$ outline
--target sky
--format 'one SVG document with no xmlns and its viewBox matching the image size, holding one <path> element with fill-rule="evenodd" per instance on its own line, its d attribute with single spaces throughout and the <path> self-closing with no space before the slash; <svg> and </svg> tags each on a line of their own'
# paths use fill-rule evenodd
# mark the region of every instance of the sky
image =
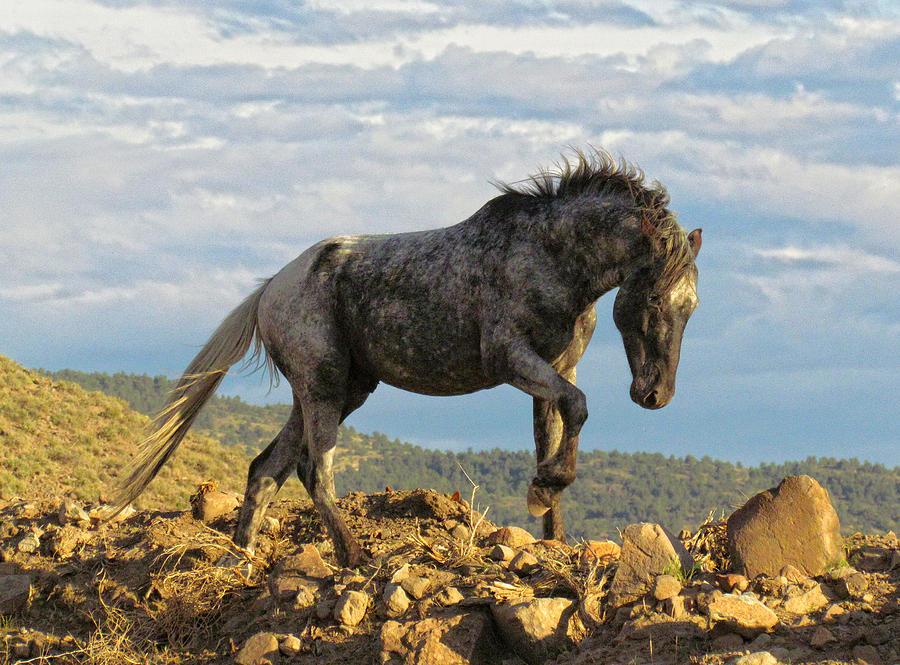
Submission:
<svg viewBox="0 0 900 665">
<path fill-rule="evenodd" d="M 519 181 L 576 147 L 598 146 L 623 157 L 666 186 L 682 227 L 705 229 L 698 288 L 700 303 L 686 330 L 675 399 L 660 411 L 645 411 L 629 401 L 630 372 L 611 317 L 612 293 L 598 301 L 598 330 L 577 372 L 591 412 L 582 434 L 581 448 L 703 456 L 750 464 L 820 457 L 850 457 L 900 466 L 900 301 L 900 4 L 885 0 L 567 1 L 248 0 L 210 3 L 203 0 L 31 0 L 0 5 L 0 352 L 31 368 L 179 375 L 220 321 L 257 284 L 321 238 L 337 234 L 399 232 L 452 225 L 498 194 L 491 181 Z M 532 449 L 531 399 L 508 386 L 454 399 L 421 397 L 382 386 L 346 422 L 359 430 L 445 450 Z M 290 401 L 285 384 L 271 392 L 259 375 L 233 375 L 220 391 L 257 403 Z"/>
</svg>

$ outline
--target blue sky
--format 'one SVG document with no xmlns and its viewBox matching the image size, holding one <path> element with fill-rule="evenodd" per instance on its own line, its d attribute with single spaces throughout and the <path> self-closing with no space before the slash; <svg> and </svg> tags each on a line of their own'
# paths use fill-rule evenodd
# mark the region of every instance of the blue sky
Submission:
<svg viewBox="0 0 900 665">
<path fill-rule="evenodd" d="M 704 227 L 698 309 L 687 328 L 675 400 L 660 412 L 643 411 L 628 400 L 630 377 L 607 297 L 598 303 L 599 328 L 578 372 L 591 414 L 583 432 L 582 447 L 714 456 L 747 464 L 822 456 L 851 457 L 900 466 L 898 434 L 900 359 L 900 11 L 895 3 L 779 0 L 574 2 L 232 1 L 29 0 L 0 7 L 0 352 L 30 367 L 178 375 L 215 326 L 252 288 L 315 241 L 333 234 L 401 231 L 446 226 L 465 218 L 496 193 L 489 180 L 517 180 L 555 160 L 569 146 L 598 145 L 626 158 L 666 185 L 683 227 Z M 348 424 L 433 447 L 531 449 L 530 399 L 508 387 L 461 398 L 425 398 L 381 386 Z M 268 395 L 257 377 L 234 377 L 223 389 L 253 401 L 287 401 L 284 387 Z"/>
</svg>

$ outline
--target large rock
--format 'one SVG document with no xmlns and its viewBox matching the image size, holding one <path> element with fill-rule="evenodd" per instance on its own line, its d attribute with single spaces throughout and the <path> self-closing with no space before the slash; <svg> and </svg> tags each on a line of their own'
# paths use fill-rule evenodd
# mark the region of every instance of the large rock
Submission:
<svg viewBox="0 0 900 665">
<path fill-rule="evenodd" d="M 192 514 L 194 518 L 205 522 L 209 522 L 238 508 L 240 504 L 238 497 L 233 494 L 222 492 L 217 490 L 213 490 L 196 496 L 192 498 Z"/>
<path fill-rule="evenodd" d="M 495 656 L 498 650 L 498 645 L 493 633 L 490 618 L 483 612 L 476 611 L 467 613 L 447 612 L 434 614 L 424 619 L 404 622 L 388 621 L 384 623 L 379 634 L 382 663 L 399 661 L 405 665 L 485 665 L 496 662 Z"/>
<path fill-rule="evenodd" d="M 535 539 L 529 532 L 522 528 L 513 526 L 514 527 L 502 527 L 491 533 L 486 540 L 488 545 L 503 545 L 515 549 L 534 543 Z"/>
<path fill-rule="evenodd" d="M 614 608 L 639 599 L 649 591 L 653 582 L 658 575 L 671 572 L 679 567 L 687 573 L 693 565 L 693 560 L 679 540 L 671 536 L 659 525 L 647 523 L 630 524 L 624 531 L 619 566 L 610 589 L 609 602 Z"/>
<path fill-rule="evenodd" d="M 788 476 L 776 487 L 760 493 L 751 498 L 727 519 L 727 536 L 731 558 L 738 570 L 751 579 L 761 574 L 774 577 L 788 564 L 793 565 L 808 576 L 821 575 L 828 566 L 842 557 L 842 541 L 838 517 L 830 501 L 828 493 L 812 477 L 804 476 Z"/>
<path fill-rule="evenodd" d="M 491 609 L 493 617 L 501 635 L 508 646 L 527 662 L 537 665 L 545 662 L 562 650 L 573 646 L 580 628 L 576 615 L 577 603 L 572 599 L 551 597 L 516 601 L 508 604 L 492 604 Z"/>
<path fill-rule="evenodd" d="M 733 631 L 747 638 L 753 638 L 763 632 L 771 630 L 778 622 L 778 617 L 772 610 L 755 598 L 749 595 L 739 595 L 730 593 L 717 595 L 709 604 L 707 610 L 710 619 L 715 622 L 722 623 Z"/>
</svg>

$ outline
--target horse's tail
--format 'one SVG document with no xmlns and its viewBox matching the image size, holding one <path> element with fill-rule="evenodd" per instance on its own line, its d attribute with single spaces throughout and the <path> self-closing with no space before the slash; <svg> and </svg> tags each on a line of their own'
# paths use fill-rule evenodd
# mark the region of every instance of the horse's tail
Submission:
<svg viewBox="0 0 900 665">
<path fill-rule="evenodd" d="M 226 317 L 185 371 L 174 389 L 170 392 L 165 406 L 154 421 L 152 433 L 144 440 L 140 457 L 136 460 L 130 475 L 121 487 L 107 519 L 112 519 L 142 492 L 176 450 L 205 403 L 213 394 L 230 367 L 243 358 L 255 340 L 254 350 L 246 364 L 265 365 L 274 381 L 275 368 L 258 335 L 257 312 L 262 295 L 270 280 L 266 280 Z"/>
</svg>

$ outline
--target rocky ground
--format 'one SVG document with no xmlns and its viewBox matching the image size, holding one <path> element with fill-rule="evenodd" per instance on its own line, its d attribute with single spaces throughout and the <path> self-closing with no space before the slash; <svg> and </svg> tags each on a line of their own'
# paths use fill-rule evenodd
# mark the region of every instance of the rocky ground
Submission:
<svg viewBox="0 0 900 665">
<path fill-rule="evenodd" d="M 772 665 L 776 663 L 900 663 L 900 548 L 896 536 L 851 536 L 843 542 L 843 557 L 812 578 L 794 565 L 749 579 L 736 573 L 726 545 L 725 522 L 711 521 L 676 539 L 654 525 L 632 525 L 623 533 L 624 543 L 592 542 L 568 546 L 534 539 L 521 529 L 495 527 L 462 499 L 423 490 L 370 495 L 352 494 L 339 501 L 350 527 L 373 557 L 371 563 L 357 570 L 340 569 L 311 503 L 282 501 L 273 504 L 256 555 L 229 569 L 215 564 L 224 553 L 240 556 L 228 538 L 236 520 L 235 501 L 206 487 L 194 513 L 136 512 L 112 524 L 101 523 L 72 501 L 0 498 L 0 663 L 387 663 L 424 664 L 619 663 Z"/>
</svg>

